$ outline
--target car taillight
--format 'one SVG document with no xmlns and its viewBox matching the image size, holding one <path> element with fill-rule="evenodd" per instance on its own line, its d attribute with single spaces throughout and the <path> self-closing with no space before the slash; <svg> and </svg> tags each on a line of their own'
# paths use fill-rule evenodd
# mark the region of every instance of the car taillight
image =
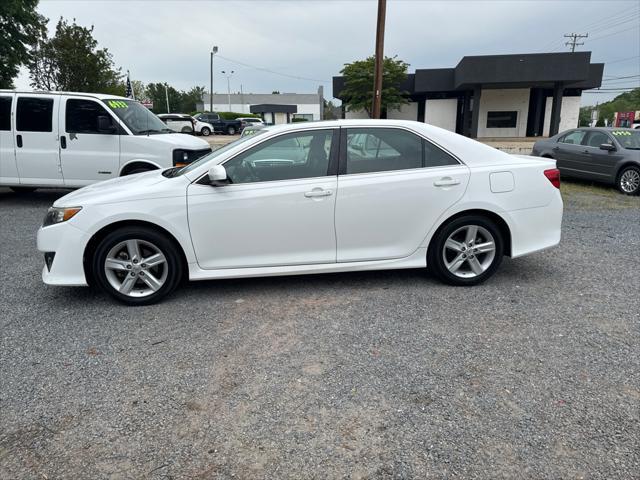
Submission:
<svg viewBox="0 0 640 480">
<path fill-rule="evenodd" d="M 557 169 L 548 169 L 550 170 L 545 170 L 544 173 L 545 177 L 551 182 L 553 186 L 559 189 L 560 187 L 560 171 Z"/>
</svg>

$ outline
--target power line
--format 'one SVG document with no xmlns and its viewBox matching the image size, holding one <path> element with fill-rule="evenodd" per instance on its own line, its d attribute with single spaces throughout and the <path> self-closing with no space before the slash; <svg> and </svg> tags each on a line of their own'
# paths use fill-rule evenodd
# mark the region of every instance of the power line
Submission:
<svg viewBox="0 0 640 480">
<path fill-rule="evenodd" d="M 591 41 L 595 41 L 622 33 L 632 30 L 640 28 L 637 24 L 636 26 L 626 29 L 622 30 L 598 37 L 592 38 Z"/>
<path fill-rule="evenodd" d="M 319 82 L 320 83 L 331 83 L 331 81 L 292 75 L 280 72 L 275 71 L 270 69 L 253 65 L 243 62 L 226 57 L 218 54 L 218 57 L 233 63 L 240 65 L 257 70 L 262 71 L 281 76 L 299 80 Z"/>
<path fill-rule="evenodd" d="M 607 65 L 608 65 L 621 62 L 625 62 L 630 60 L 640 58 L 640 55 L 635 55 L 637 56 L 628 57 L 611 61 L 605 62 L 603 62 Z"/>
<path fill-rule="evenodd" d="M 618 79 L 633 78 L 640 77 L 640 74 L 636 74 L 638 75 L 620 76 L 615 77 L 611 77 L 605 76 L 608 77 L 606 80 L 613 80 Z"/>
</svg>

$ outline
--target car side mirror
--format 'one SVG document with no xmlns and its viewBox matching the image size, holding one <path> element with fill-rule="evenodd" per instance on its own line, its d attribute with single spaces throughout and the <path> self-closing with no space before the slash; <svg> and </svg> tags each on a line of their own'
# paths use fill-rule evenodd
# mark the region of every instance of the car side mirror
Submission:
<svg viewBox="0 0 640 480">
<path fill-rule="evenodd" d="M 606 144 L 602 144 L 598 147 L 602 150 L 609 151 L 616 151 L 616 147 L 614 145 L 604 143 Z"/>
<path fill-rule="evenodd" d="M 214 186 L 218 186 L 227 185 L 229 182 L 227 175 L 226 170 L 223 165 L 214 165 L 209 169 L 208 174 L 210 185 Z"/>
<path fill-rule="evenodd" d="M 104 115 L 97 116 L 97 128 L 98 132 L 103 133 L 110 133 L 108 134 L 115 133 L 116 129 L 112 121 L 109 117 Z"/>
</svg>

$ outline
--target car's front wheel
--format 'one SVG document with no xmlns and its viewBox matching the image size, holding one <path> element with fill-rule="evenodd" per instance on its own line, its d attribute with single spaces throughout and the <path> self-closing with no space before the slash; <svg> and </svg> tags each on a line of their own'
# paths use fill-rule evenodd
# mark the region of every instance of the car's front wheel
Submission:
<svg viewBox="0 0 640 480">
<path fill-rule="evenodd" d="M 232 126 L 229 126 L 227 129 L 228 136 L 229 135 L 234 135 L 236 132 L 236 128 Z"/>
<path fill-rule="evenodd" d="M 503 257 L 503 239 L 499 228 L 492 221 L 485 217 L 477 215 L 468 215 L 454 219 L 439 229 L 432 240 L 428 251 L 427 266 L 440 280 L 453 285 L 467 286 L 478 284 L 489 278 L 498 269 Z"/>
<path fill-rule="evenodd" d="M 100 242 L 95 250 L 92 261 L 93 276 L 100 287 L 119 301 L 131 305 L 147 305 L 157 302 L 173 291 L 182 278 L 183 266 L 177 247 L 168 239 L 153 229 L 144 227 L 123 227 L 110 233 Z"/>
<path fill-rule="evenodd" d="M 207 127 L 203 127 L 201 130 L 201 134 L 204 136 L 209 136 L 211 134 L 211 130 Z"/>
<path fill-rule="evenodd" d="M 618 176 L 617 188 L 624 194 L 631 195 L 636 195 L 640 193 L 640 168 L 635 166 L 630 166 L 623 169 Z"/>
</svg>

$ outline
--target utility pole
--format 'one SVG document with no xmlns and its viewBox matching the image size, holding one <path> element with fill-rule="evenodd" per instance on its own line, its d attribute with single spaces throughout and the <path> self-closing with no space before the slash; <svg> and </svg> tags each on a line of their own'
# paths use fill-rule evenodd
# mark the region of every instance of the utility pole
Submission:
<svg viewBox="0 0 640 480">
<path fill-rule="evenodd" d="M 214 55 L 218 52 L 218 48 L 217 46 L 213 46 L 211 51 L 210 54 L 210 108 L 209 112 L 213 112 L 213 87 L 214 71 L 213 67 Z"/>
<path fill-rule="evenodd" d="M 374 80 L 374 94 L 372 112 L 372 117 L 375 119 L 379 119 L 381 115 L 381 93 L 383 82 L 384 47 L 384 37 L 386 10 L 386 0 L 378 0 L 378 11 L 376 37 L 375 59 Z"/>
<path fill-rule="evenodd" d="M 225 74 L 226 78 L 227 78 L 228 92 L 228 109 L 229 113 L 231 111 L 230 104 L 231 106 L 230 97 L 230 79 L 234 72 L 232 69 L 231 71 L 227 73 L 226 71 L 221 71 L 221 73 Z"/>
<path fill-rule="evenodd" d="M 583 38 L 588 38 L 588 33 L 583 35 L 581 34 L 571 33 L 573 34 L 565 34 L 564 37 L 566 38 L 570 38 L 572 39 L 564 44 L 567 46 L 571 46 L 571 53 L 575 52 L 576 45 L 577 46 L 585 45 L 584 44 L 584 42 L 578 43 L 577 42 L 578 39 Z"/>
<path fill-rule="evenodd" d="M 165 83 L 165 96 L 167 109 L 167 113 L 170 113 L 170 109 L 168 93 L 168 85 L 169 84 Z"/>
</svg>

